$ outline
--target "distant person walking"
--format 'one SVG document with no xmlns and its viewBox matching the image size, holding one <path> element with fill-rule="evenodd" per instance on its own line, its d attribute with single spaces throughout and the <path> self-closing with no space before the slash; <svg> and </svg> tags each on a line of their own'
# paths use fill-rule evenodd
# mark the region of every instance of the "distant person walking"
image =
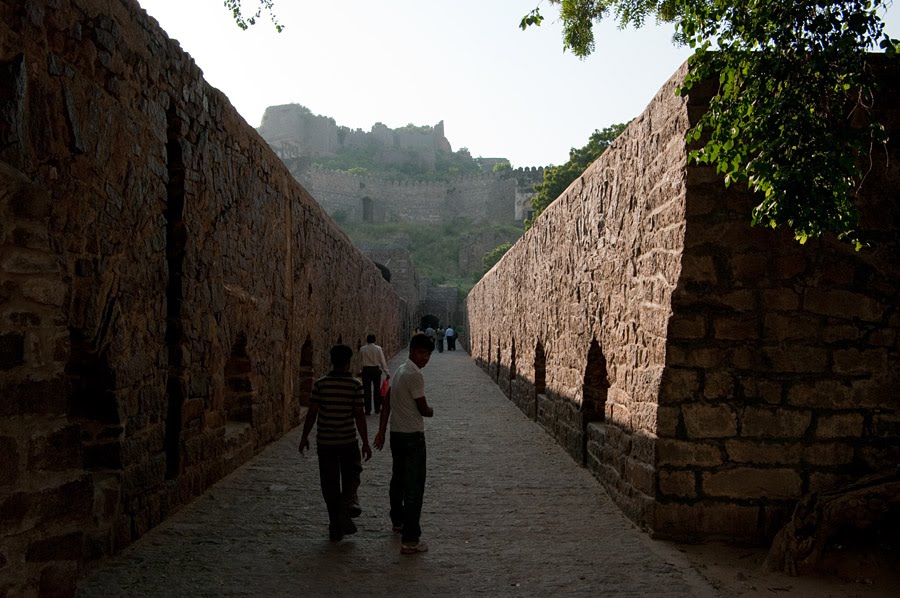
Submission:
<svg viewBox="0 0 900 598">
<path fill-rule="evenodd" d="M 374 398 L 374 410 L 376 414 L 380 412 L 382 402 L 381 389 L 381 377 L 382 371 L 389 380 L 390 378 L 388 367 L 381 347 L 375 343 L 376 339 L 375 335 L 369 334 L 366 340 L 367 344 L 359 349 L 362 370 L 361 375 L 364 393 L 364 406 L 366 416 L 371 413 Z"/>
<path fill-rule="evenodd" d="M 435 332 L 435 342 L 437 349 L 439 353 L 443 353 L 444 348 L 445 330 L 443 327 L 439 327 Z"/>
<path fill-rule="evenodd" d="M 390 421 L 390 447 L 392 458 L 392 474 L 389 491 L 390 503 L 390 517 L 394 532 L 401 533 L 401 554 L 414 554 L 428 551 L 427 545 L 420 541 L 421 533 L 420 520 L 424 494 L 426 471 L 426 448 L 423 417 L 433 417 L 433 410 L 426 401 L 424 380 L 421 371 L 429 361 L 434 348 L 433 342 L 426 335 L 417 335 L 410 340 L 408 360 L 397 369 L 393 377 L 393 386 L 385 398 L 378 431 L 374 440 L 375 449 L 381 450 L 384 445 L 387 426 Z"/>
<path fill-rule="evenodd" d="M 447 351 L 454 351 L 455 349 L 456 334 L 452 324 L 446 328 L 445 332 L 445 336 L 447 344 Z"/>
<path fill-rule="evenodd" d="M 332 371 L 314 382 L 299 448 L 301 454 L 310 447 L 308 437 L 314 424 L 318 421 L 316 437 L 321 489 L 329 517 L 329 538 L 334 541 L 341 540 L 344 535 L 356 533 L 357 529 L 351 518 L 361 515 L 357 494 L 362 468 L 360 451 L 356 435 L 358 431 L 363 442 L 362 454 L 367 462 L 372 456 L 363 408 L 363 391 L 361 382 L 352 376 L 350 370 L 353 350 L 345 345 L 334 345 L 330 351 Z"/>
<path fill-rule="evenodd" d="M 429 338 L 433 343 L 435 339 L 435 329 L 430 325 L 428 325 L 425 330 L 424 332 L 425 336 Z"/>
</svg>

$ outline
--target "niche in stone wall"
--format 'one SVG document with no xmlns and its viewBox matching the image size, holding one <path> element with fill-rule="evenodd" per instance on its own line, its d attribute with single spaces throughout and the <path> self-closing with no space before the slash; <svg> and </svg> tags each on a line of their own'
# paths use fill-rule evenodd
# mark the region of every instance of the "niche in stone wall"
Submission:
<svg viewBox="0 0 900 598">
<path fill-rule="evenodd" d="M 185 197 L 185 172 L 181 142 L 183 124 L 177 113 L 176 105 L 171 102 L 167 112 L 167 140 L 166 147 L 168 180 L 166 188 L 166 202 L 164 213 L 166 224 L 166 257 L 168 276 L 166 294 L 167 315 L 165 339 L 168 361 L 167 386 L 167 410 L 165 432 L 166 467 L 168 479 L 176 477 L 180 471 L 180 456 L 182 425 L 182 411 L 185 394 L 185 384 L 183 362 L 183 266 L 187 243 L 187 232 L 183 217 Z"/>
<path fill-rule="evenodd" d="M 539 412 L 541 399 L 546 399 L 546 357 L 543 344 L 538 340 L 535 347 L 534 370 L 535 411 L 535 418 L 539 420 Z"/>
<path fill-rule="evenodd" d="M 313 381 L 313 345 L 310 337 L 308 335 L 300 351 L 300 360 L 298 372 L 297 394 L 299 406 L 309 406 Z"/>
<path fill-rule="evenodd" d="M 589 348 L 583 384 L 583 398 L 581 409 L 585 416 L 585 421 L 601 421 L 605 419 L 605 409 L 609 385 L 606 360 L 597 340 L 592 340 Z"/>
<path fill-rule="evenodd" d="M 252 423 L 252 410 L 255 393 L 252 382 L 252 362 L 247 353 L 247 339 L 245 333 L 239 333 L 224 367 L 226 424 L 230 428 L 242 428 Z"/>
<path fill-rule="evenodd" d="M 70 328 L 71 355 L 66 367 L 66 372 L 70 385 L 70 392 L 67 409 L 70 419 L 80 425 L 83 466 L 86 470 L 119 470 L 123 469 L 121 441 L 123 430 L 115 388 L 115 373 L 110 367 L 106 350 L 100 350 L 79 331 Z"/>
</svg>

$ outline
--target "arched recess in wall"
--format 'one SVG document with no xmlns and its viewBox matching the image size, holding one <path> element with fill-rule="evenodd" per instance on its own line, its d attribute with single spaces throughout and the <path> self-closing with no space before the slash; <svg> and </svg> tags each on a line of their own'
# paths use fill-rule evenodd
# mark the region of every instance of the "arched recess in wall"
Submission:
<svg viewBox="0 0 900 598">
<path fill-rule="evenodd" d="M 80 425 L 83 468 L 89 471 L 119 471 L 123 469 L 122 456 L 122 423 L 119 411 L 119 402 L 115 393 L 115 374 L 109 364 L 106 348 L 99 349 L 78 330 L 70 329 L 71 354 L 66 367 L 66 374 L 70 384 L 70 393 L 67 406 L 69 418 Z M 100 327 L 102 336 L 108 322 Z"/>
<path fill-rule="evenodd" d="M 308 335 L 300 351 L 300 362 L 298 372 L 298 383 L 296 387 L 298 397 L 298 404 L 305 407 L 309 405 L 313 381 L 313 345 L 310 337 Z"/>
<path fill-rule="evenodd" d="M 511 342 L 511 350 L 510 363 L 508 375 L 508 394 L 510 398 L 514 398 L 513 394 L 515 385 L 514 383 L 517 375 L 516 368 L 517 368 L 516 361 L 516 345 L 514 337 Z"/>
<path fill-rule="evenodd" d="M 431 314 L 423 315 L 420 321 L 420 330 L 424 331 L 425 329 L 429 327 L 437 329 L 439 324 L 439 320 L 436 315 Z"/>
<path fill-rule="evenodd" d="M 585 421 L 601 421 L 605 419 L 605 408 L 609 386 L 606 359 L 599 344 L 596 340 L 592 340 L 588 352 L 583 385 L 583 398 L 581 409 L 585 416 Z"/>
<path fill-rule="evenodd" d="M 546 397 L 546 356 L 544 347 L 541 341 L 537 340 L 535 348 L 534 369 L 535 419 L 539 421 L 539 409 L 541 399 Z"/>
<path fill-rule="evenodd" d="M 583 384 L 581 412 L 582 412 L 582 463 L 587 466 L 589 458 L 588 452 L 589 438 L 588 425 L 592 422 L 605 420 L 605 407 L 609 386 L 606 360 L 598 342 L 592 339 L 588 352 Z"/>
<path fill-rule="evenodd" d="M 225 400 L 226 422 L 229 428 L 237 429 L 252 424 L 252 410 L 255 391 L 253 387 L 251 376 L 252 372 L 252 362 L 247 353 L 247 339 L 245 334 L 242 332 L 238 334 L 224 369 L 225 387 Z"/>
<path fill-rule="evenodd" d="M 372 199 L 368 197 L 362 197 L 362 221 L 368 223 L 374 222 L 374 203 Z"/>
</svg>

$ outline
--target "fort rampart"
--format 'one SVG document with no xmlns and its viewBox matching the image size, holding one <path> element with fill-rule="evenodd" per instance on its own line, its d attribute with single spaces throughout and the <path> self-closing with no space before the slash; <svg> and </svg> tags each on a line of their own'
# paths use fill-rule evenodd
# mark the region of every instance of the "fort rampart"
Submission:
<svg viewBox="0 0 900 598">
<path fill-rule="evenodd" d="M 82 561 L 113 552 L 139 536 L 300 421 L 313 376 L 326 372 L 329 346 L 340 340 L 356 348 L 373 331 L 390 355 L 404 343 L 412 316 L 370 259 L 356 249 L 219 91 L 206 84 L 197 66 L 133 0 L 0 0 L 0 455 L 0 595 L 70 595 Z"/>
<path fill-rule="evenodd" d="M 753 196 L 734 187 L 727 189 L 712 169 L 688 165 L 685 132 L 706 108 L 710 90 L 697 90 L 685 99 L 674 95 L 686 72 L 681 68 L 617 141 L 562 194 L 468 296 L 471 353 L 521 409 L 541 423 L 577 460 L 586 464 L 630 518 L 662 537 L 758 541 L 770 538 L 802 494 L 831 488 L 868 472 L 897 465 L 900 454 L 900 208 L 900 61 L 876 55 L 871 62 L 882 84 L 873 111 L 892 136 L 887 153 L 877 148 L 860 197 L 863 234 L 872 244 L 860 251 L 829 238 L 799 245 L 788 232 L 749 227 Z"/>
<path fill-rule="evenodd" d="M 542 180 L 542 168 L 512 170 L 507 173 L 489 173 L 454 178 L 448 181 L 397 181 L 317 168 L 299 169 L 295 167 L 291 170 L 329 214 L 336 215 L 339 211 L 349 222 L 393 222 L 440 223 L 451 222 L 456 218 L 465 218 L 474 222 L 511 223 L 525 219 L 533 184 Z"/>
</svg>

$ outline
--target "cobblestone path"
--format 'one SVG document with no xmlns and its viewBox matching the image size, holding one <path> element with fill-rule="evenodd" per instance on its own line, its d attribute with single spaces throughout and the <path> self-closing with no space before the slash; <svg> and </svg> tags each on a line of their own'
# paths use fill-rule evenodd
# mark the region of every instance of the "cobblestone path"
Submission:
<svg viewBox="0 0 900 598">
<path fill-rule="evenodd" d="M 538 426 L 524 416 L 463 351 L 435 353 L 425 370 L 426 395 L 436 414 L 426 424 L 428 475 L 422 521 L 423 538 L 431 550 L 423 555 L 400 556 L 398 536 L 391 533 L 387 513 L 390 454 L 387 448 L 366 464 L 360 494 L 363 513 L 357 520 L 360 532 L 337 543 L 327 540 L 327 517 L 318 485 L 317 463 L 314 450 L 301 458 L 297 451 L 299 428 L 271 446 L 117 556 L 106 560 L 80 581 L 79 597 L 223 596 L 713 596 L 717 593 L 691 568 L 679 552 L 648 539 L 621 514 L 590 474 L 575 464 Z M 370 437 L 374 437 L 378 419 L 369 417 Z M 390 365 L 394 369 L 406 357 L 396 357 Z"/>
</svg>

